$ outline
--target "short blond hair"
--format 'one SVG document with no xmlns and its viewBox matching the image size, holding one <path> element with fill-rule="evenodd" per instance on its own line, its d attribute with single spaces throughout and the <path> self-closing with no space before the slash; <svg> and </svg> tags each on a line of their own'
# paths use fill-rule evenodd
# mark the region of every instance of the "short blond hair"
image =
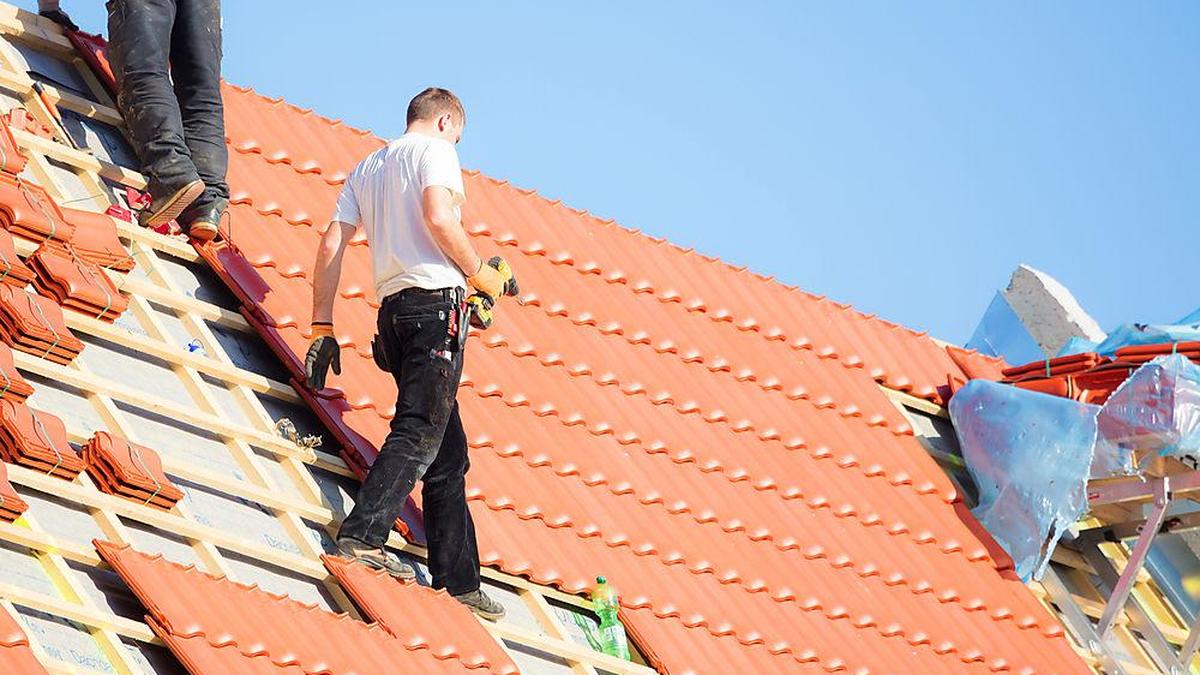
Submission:
<svg viewBox="0 0 1200 675">
<path fill-rule="evenodd" d="M 447 113 L 458 116 L 460 123 L 465 123 L 465 111 L 461 101 L 457 96 L 447 89 L 434 87 L 429 87 L 418 94 L 410 101 L 407 111 L 407 125 L 422 120 L 433 120 Z"/>
</svg>

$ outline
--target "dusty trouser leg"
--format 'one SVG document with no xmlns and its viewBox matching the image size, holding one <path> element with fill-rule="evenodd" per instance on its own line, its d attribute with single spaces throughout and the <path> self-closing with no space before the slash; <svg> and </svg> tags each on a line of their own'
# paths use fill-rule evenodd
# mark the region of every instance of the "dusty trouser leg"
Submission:
<svg viewBox="0 0 1200 675">
<path fill-rule="evenodd" d="M 151 195 L 159 199 L 200 178 L 186 142 L 182 119 L 169 74 L 169 63 L 172 29 L 176 12 L 176 2 L 172 0 L 110 0 L 107 4 L 109 14 L 110 60 L 117 83 L 117 103 L 124 118 Z"/>
<path fill-rule="evenodd" d="M 354 508 L 344 521 L 339 532 L 339 538 L 351 538 L 374 547 L 383 546 L 412 489 L 436 458 L 453 408 L 462 365 L 462 353 L 445 354 L 448 314 L 455 303 L 437 296 L 419 295 L 386 299 L 380 313 L 379 330 L 398 390 L 397 404 L 390 431 L 357 497 Z M 430 525 L 427 513 L 426 528 Z"/>
<path fill-rule="evenodd" d="M 196 170 L 205 184 L 205 191 L 184 214 L 180 222 L 187 222 L 189 216 L 217 204 L 223 211 L 230 193 L 226 182 L 227 160 L 223 107 L 220 86 L 222 46 L 220 0 L 176 0 L 176 14 L 171 39 L 171 58 L 174 89 L 182 119 L 185 141 Z"/>
<path fill-rule="evenodd" d="M 470 467 L 467 443 L 458 408 L 455 402 L 436 458 L 425 473 L 422 491 L 425 526 L 428 541 L 429 561 L 433 588 L 444 588 L 452 595 L 467 593 L 480 587 L 479 557 L 474 524 L 465 498 L 465 476 Z"/>
</svg>

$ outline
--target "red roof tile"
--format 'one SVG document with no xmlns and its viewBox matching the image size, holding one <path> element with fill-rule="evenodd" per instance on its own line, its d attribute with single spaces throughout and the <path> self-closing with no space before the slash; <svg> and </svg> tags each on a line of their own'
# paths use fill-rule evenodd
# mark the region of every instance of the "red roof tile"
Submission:
<svg viewBox="0 0 1200 675">
<path fill-rule="evenodd" d="M 433 653 L 427 646 L 407 644 L 377 624 L 367 624 L 249 586 L 243 585 L 165 560 L 161 555 L 149 556 L 125 546 L 99 541 L 94 543 L 102 558 L 118 573 L 146 607 L 160 634 L 169 634 L 168 646 L 195 672 L 273 672 L 263 659 L 278 669 L 307 674 L 412 672 L 429 673 L 476 673 L 489 671 L 470 668 L 459 659 Z M 442 627 L 449 632 L 457 629 L 457 624 Z M 218 670 L 204 670 L 213 665 L 225 666 Z M 430 631 L 440 629 L 431 624 Z"/>
<path fill-rule="evenodd" d="M 385 626 L 408 647 L 429 649 L 438 658 L 457 658 L 470 668 L 488 668 L 493 672 L 507 675 L 519 672 L 509 656 L 466 608 L 443 591 L 434 591 L 415 582 L 402 582 L 383 573 L 335 556 L 322 556 L 325 565 L 338 579 L 365 615 Z"/>
<path fill-rule="evenodd" d="M 0 672 L 27 675 L 34 675 L 47 672 L 35 657 L 24 632 L 16 620 L 4 609 L 0 607 Z"/>
<path fill-rule="evenodd" d="M 511 259 L 526 295 L 501 307 L 496 327 L 470 341 L 460 399 L 475 466 L 467 480 L 484 563 L 572 592 L 584 592 L 598 573 L 610 577 L 621 591 L 625 624 L 664 673 L 705 672 L 887 671 L 970 672 L 1085 672 L 1059 625 L 1011 573 L 1011 563 L 981 530 L 877 382 L 938 401 L 946 384 L 996 367 L 995 362 L 949 351 L 928 337 L 469 171 L 464 223 L 484 256 L 500 253 Z M 241 88 L 225 87 L 234 245 L 207 246 L 203 253 L 245 305 L 244 313 L 297 376 L 309 333 L 312 261 L 318 237 L 345 173 L 381 139 Z M 350 246 L 336 314 L 343 370 L 325 391 L 304 397 L 347 445 L 349 461 L 368 466 L 388 426 L 395 385 L 369 362 L 375 310 L 367 252 L 360 238 Z M 256 625 L 255 620 L 228 616 L 221 625 Z M 147 602 L 159 602 L 164 589 L 145 593 Z M 452 651 L 466 653 L 467 643 L 454 638 Z"/>
</svg>

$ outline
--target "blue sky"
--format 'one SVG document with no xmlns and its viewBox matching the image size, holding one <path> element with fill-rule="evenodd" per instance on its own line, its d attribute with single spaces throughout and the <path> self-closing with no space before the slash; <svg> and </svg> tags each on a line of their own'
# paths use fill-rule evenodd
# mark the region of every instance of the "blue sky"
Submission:
<svg viewBox="0 0 1200 675">
<path fill-rule="evenodd" d="M 413 93 L 430 84 L 452 87 L 467 103 L 470 124 L 460 150 L 464 164 L 594 212 L 958 342 L 966 340 L 992 296 L 1021 261 L 1058 276 L 1105 328 L 1124 321 L 1166 322 L 1200 306 L 1194 272 L 1200 205 L 1200 2 L 917 3 L 607 2 L 444 3 L 229 0 L 225 2 L 226 78 L 389 136 L 402 133 L 405 105 Z M 104 19 L 100 0 L 62 0 L 84 28 L 101 29 Z"/>
</svg>

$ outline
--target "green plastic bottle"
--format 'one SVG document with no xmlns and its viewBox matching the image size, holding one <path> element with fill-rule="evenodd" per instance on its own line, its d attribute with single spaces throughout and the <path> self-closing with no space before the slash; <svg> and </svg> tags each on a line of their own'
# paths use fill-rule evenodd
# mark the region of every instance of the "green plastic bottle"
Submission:
<svg viewBox="0 0 1200 675">
<path fill-rule="evenodd" d="M 625 660 L 630 660 L 630 654 L 625 631 L 618 617 L 619 599 L 616 590 L 609 584 L 604 576 L 598 576 L 596 580 L 596 585 L 592 592 L 592 598 L 595 612 L 600 619 L 600 623 L 598 628 L 600 649 L 603 653 Z"/>
</svg>

